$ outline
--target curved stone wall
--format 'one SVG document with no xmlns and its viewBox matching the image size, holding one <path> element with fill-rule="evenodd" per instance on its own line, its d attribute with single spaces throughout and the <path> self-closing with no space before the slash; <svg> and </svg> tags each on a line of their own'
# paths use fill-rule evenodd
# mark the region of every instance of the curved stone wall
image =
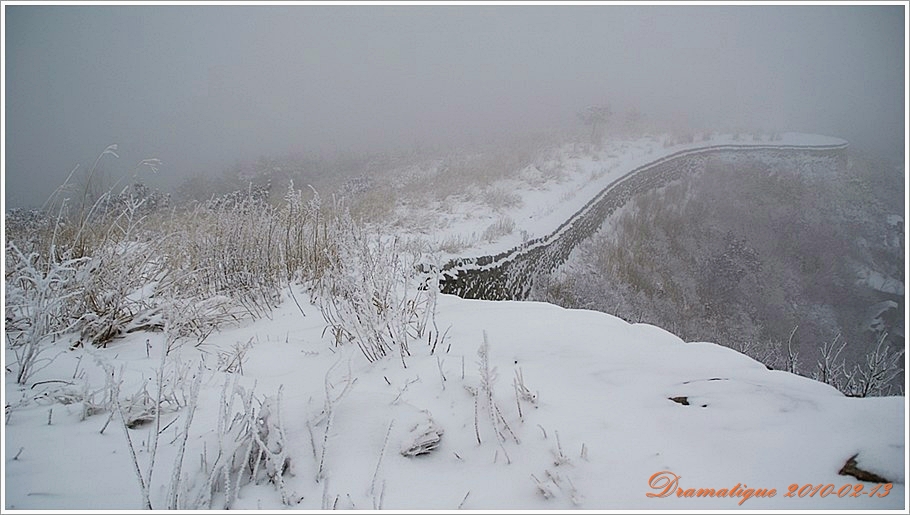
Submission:
<svg viewBox="0 0 910 515">
<path fill-rule="evenodd" d="M 717 145 L 679 151 L 634 169 L 607 186 L 584 206 L 549 235 L 532 240 L 494 256 L 455 259 L 443 266 L 440 276 L 440 291 L 468 298 L 491 300 L 523 300 L 527 298 L 536 278 L 546 276 L 566 261 L 574 247 L 598 231 L 608 216 L 634 196 L 665 185 L 674 180 L 704 170 L 706 159 L 719 155 L 753 157 L 808 166 L 816 170 L 838 168 L 846 165 L 846 143 L 837 145 Z"/>
</svg>

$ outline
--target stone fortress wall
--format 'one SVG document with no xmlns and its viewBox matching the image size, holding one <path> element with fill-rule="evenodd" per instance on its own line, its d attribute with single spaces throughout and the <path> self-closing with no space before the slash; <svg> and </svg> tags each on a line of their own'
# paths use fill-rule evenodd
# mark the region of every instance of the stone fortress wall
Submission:
<svg viewBox="0 0 910 515">
<path fill-rule="evenodd" d="M 571 217 L 550 234 L 527 242 L 494 256 L 452 259 L 440 269 L 440 288 L 442 292 L 466 298 L 493 300 L 526 300 L 536 279 L 548 276 L 568 259 L 570 253 L 576 246 L 596 233 L 610 214 L 637 195 L 663 186 L 675 180 L 704 170 L 708 159 L 717 158 L 736 160 L 741 158 L 783 163 L 806 174 L 819 174 L 846 166 L 846 142 L 839 144 L 797 145 L 778 144 L 746 145 L 727 144 L 707 146 L 679 151 L 633 169 L 607 186 Z"/>
</svg>

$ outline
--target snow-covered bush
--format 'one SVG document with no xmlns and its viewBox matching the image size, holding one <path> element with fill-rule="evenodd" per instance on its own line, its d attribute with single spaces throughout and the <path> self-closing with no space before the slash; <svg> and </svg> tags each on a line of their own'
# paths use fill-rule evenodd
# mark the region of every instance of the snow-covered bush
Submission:
<svg viewBox="0 0 910 515">
<path fill-rule="evenodd" d="M 521 206 L 523 202 L 522 196 L 515 192 L 509 191 L 502 187 L 494 187 L 496 186 L 485 189 L 480 196 L 484 203 L 488 205 L 498 212 L 505 210 L 516 208 Z"/>
<path fill-rule="evenodd" d="M 260 403 L 256 402 L 253 390 L 240 386 L 236 375 L 226 377 L 218 408 L 217 427 L 206 433 L 217 440 L 211 454 L 205 452 L 199 457 L 202 464 L 202 481 L 194 484 L 187 482 L 186 491 L 173 508 L 190 509 L 231 509 L 237 501 L 240 488 L 251 483 L 259 484 L 263 480 L 272 482 L 279 491 L 284 504 L 290 504 L 290 498 L 285 486 L 284 475 L 289 472 L 290 460 L 286 453 L 287 442 L 280 416 L 281 388 L 276 397 L 268 397 Z"/>
<path fill-rule="evenodd" d="M 512 429 L 495 399 L 494 390 L 494 385 L 498 377 L 497 368 L 490 365 L 490 347 L 487 332 L 483 330 L 483 343 L 478 349 L 478 361 L 479 383 L 477 387 L 465 385 L 466 390 L 474 397 L 475 418 L 474 423 L 475 435 L 478 445 L 482 444 L 480 425 L 480 411 L 483 410 L 487 415 L 498 442 L 506 457 L 507 461 L 512 462 L 503 444 L 507 441 L 506 432 L 517 445 L 521 442 Z"/>
<path fill-rule="evenodd" d="M 113 185 L 106 189 L 95 173 L 99 161 L 106 155 L 116 156 L 116 145 L 111 145 L 100 155 L 79 189 L 72 181 L 76 168 L 40 210 L 16 214 L 7 228 L 7 318 L 13 321 L 8 332 L 13 347 L 22 349 L 20 380 L 24 380 L 34 368 L 30 364 L 45 337 L 53 338 L 69 331 L 80 331 L 83 341 L 101 345 L 126 331 L 149 325 L 132 326 L 134 320 L 153 308 L 148 287 L 164 273 L 156 259 L 154 231 L 146 223 L 147 216 L 166 205 L 166 197 L 152 191 L 138 182 L 138 170 L 147 167 L 154 171 L 160 163 L 154 159 L 140 161 L 133 175 L 134 183 L 118 192 Z"/>
<path fill-rule="evenodd" d="M 846 375 L 845 362 L 841 355 L 846 346 L 847 342 L 843 339 L 838 346 L 838 341 L 842 335 L 838 334 L 829 342 L 823 342 L 819 349 L 819 358 L 812 376 L 816 380 L 830 385 L 842 391 L 846 386 L 847 379 Z"/>
<path fill-rule="evenodd" d="M 466 248 L 472 245 L 472 240 L 460 234 L 455 234 L 453 235 L 448 235 L 440 241 L 438 247 L 440 251 L 448 253 L 455 254 L 462 252 Z"/>
<path fill-rule="evenodd" d="M 494 242 L 499 239 L 512 233 L 515 227 L 515 222 L 511 217 L 503 216 L 485 229 L 482 235 L 482 239 L 488 242 Z"/>
<path fill-rule="evenodd" d="M 878 339 L 875 347 L 865 355 L 865 359 L 860 363 L 856 364 L 853 369 L 846 373 L 846 384 L 842 391 L 849 396 L 862 397 L 877 395 L 890 395 L 895 380 L 904 372 L 903 366 L 905 349 L 893 349 L 885 343 L 887 338 L 887 333 L 882 333 Z"/>
<path fill-rule="evenodd" d="M 140 329 L 161 329 L 160 322 L 154 320 L 155 301 L 151 296 L 154 290 L 150 288 L 164 272 L 156 259 L 153 245 L 143 242 L 125 241 L 98 247 L 80 274 L 80 293 L 79 298 L 83 314 L 79 324 L 82 342 L 101 346 L 124 333 Z"/>
<path fill-rule="evenodd" d="M 895 382 L 904 372 L 903 367 L 904 349 L 893 349 L 887 343 L 887 333 L 883 332 L 878 337 L 874 348 L 866 354 L 861 362 L 855 363 L 852 368 L 848 368 L 842 353 L 847 346 L 847 342 L 843 340 L 838 344 L 841 334 L 836 335 L 832 341 L 823 343 L 819 348 L 819 358 L 812 378 L 826 383 L 836 388 L 846 395 L 856 397 L 891 395 Z"/>
<path fill-rule="evenodd" d="M 329 225 L 331 232 L 327 237 L 333 244 L 324 251 L 333 253 L 326 258 L 327 268 L 317 281 L 318 297 L 322 313 L 337 344 L 355 343 L 370 363 L 397 351 L 403 363 L 410 354 L 409 343 L 423 336 L 425 327 L 425 315 L 431 296 L 426 288 L 420 289 L 420 274 L 416 271 L 421 257 L 413 253 L 407 253 L 397 237 L 387 237 L 381 234 L 370 234 L 353 222 L 343 207 L 335 213 L 334 221 Z"/>
<path fill-rule="evenodd" d="M 45 260 L 36 251 L 24 255 L 13 242 L 6 242 L 6 331 L 8 344 L 16 356 L 17 374 L 17 383 L 24 385 L 38 368 L 48 344 L 57 338 L 74 329 L 79 319 L 73 300 L 80 294 L 77 284 L 78 274 L 88 260 L 84 258 L 74 258 L 59 261 L 55 259 Z"/>
</svg>

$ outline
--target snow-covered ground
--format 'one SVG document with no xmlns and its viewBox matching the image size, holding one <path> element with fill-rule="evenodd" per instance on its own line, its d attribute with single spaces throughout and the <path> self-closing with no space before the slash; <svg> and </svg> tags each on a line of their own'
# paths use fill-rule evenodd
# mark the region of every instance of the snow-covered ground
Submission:
<svg viewBox="0 0 910 515">
<path fill-rule="evenodd" d="M 656 326 L 628 323 L 603 313 L 568 310 L 542 303 L 492 302 L 440 296 L 435 323 L 449 334 L 432 355 L 426 342 L 413 342 L 406 369 L 396 356 L 370 365 L 354 346 L 333 348 L 317 309 L 305 304 L 306 317 L 289 301 L 271 317 L 216 334 L 199 349 L 188 346 L 173 354 L 190 373 L 202 370 L 201 394 L 189 433 L 183 467 L 184 485 L 192 494 L 216 459 L 220 397 L 226 380 L 254 390 L 258 400 L 279 393 L 283 451 L 291 462 L 283 481 L 291 509 L 374 509 L 453 509 L 728 510 L 739 509 L 900 509 L 905 507 L 905 403 L 902 397 L 848 399 L 829 386 L 781 371 L 773 371 L 734 351 L 709 343 L 686 343 Z M 125 367 L 123 392 L 131 394 L 145 381 L 152 396 L 164 341 L 160 334 L 134 333 L 104 349 L 67 350 L 61 342 L 56 360 L 26 389 L 6 381 L 7 418 L 4 462 L 6 509 L 140 509 L 140 489 L 124 433 L 129 432 L 144 474 L 154 423 L 127 430 L 116 419 L 100 434 L 110 415 L 102 412 L 80 420 L 84 405 L 65 401 L 105 385 L 101 363 Z M 149 492 L 153 507 L 164 507 L 179 439 L 187 409 L 162 415 L 161 438 Z M 664 492 L 665 479 L 651 477 L 663 471 L 683 489 L 776 489 L 773 498 L 647 496 Z M 265 482 L 241 488 L 234 509 L 279 509 L 282 505 L 276 486 Z M 846 461 L 856 454 L 859 467 L 895 482 L 868 495 L 877 485 L 837 474 Z M 428 454 L 409 457 L 401 454 L 415 439 L 414 428 L 441 435 L 437 448 Z M 251 341 L 240 372 L 219 372 L 218 354 Z M 480 351 L 487 335 L 493 411 L 483 392 Z M 822 484 L 816 495 L 786 496 L 792 487 Z M 327 388 L 334 401 L 327 438 L 325 413 Z M 175 388 L 179 399 L 190 389 L 189 381 Z M 518 376 L 528 392 L 515 389 Z M 325 476 L 317 481 L 320 460 Z"/>
</svg>

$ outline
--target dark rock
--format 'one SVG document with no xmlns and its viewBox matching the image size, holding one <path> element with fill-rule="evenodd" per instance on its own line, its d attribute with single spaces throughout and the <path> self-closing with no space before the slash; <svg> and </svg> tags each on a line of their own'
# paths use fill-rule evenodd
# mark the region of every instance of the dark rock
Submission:
<svg viewBox="0 0 910 515">
<path fill-rule="evenodd" d="M 876 483 L 893 483 L 893 482 L 880 476 L 857 467 L 857 463 L 856 458 L 859 454 L 855 454 L 849 458 L 845 464 L 838 473 L 841 475 L 847 475 L 852 476 L 861 481 L 864 481 Z"/>
</svg>

